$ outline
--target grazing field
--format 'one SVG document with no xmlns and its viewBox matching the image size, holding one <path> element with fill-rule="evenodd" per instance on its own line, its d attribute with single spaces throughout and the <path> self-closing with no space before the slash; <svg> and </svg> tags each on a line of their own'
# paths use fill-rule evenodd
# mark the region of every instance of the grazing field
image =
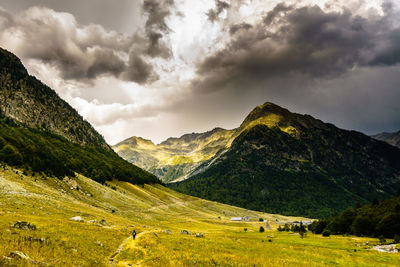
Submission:
<svg viewBox="0 0 400 267">
<path fill-rule="evenodd" d="M 60 180 L 39 175 L 23 174 L 22 171 L 3 166 L 0 171 L 0 266 L 191 266 L 321 266 L 325 265 L 344 266 L 400 266 L 400 258 L 398 254 L 382 253 L 369 249 L 371 245 L 380 243 L 377 239 L 346 236 L 323 237 L 309 233 L 302 240 L 297 234 L 275 231 L 279 224 L 304 219 L 256 212 L 200 199 L 175 192 L 160 185 L 150 185 L 138 186 L 116 181 L 103 185 L 81 176 L 70 179 Z M 11 226 L 18 221 L 25 221 L 37 227 L 35 231 Z M 259 218 L 267 219 L 274 229 L 260 233 L 259 228 L 266 225 Z M 250 222 L 231 222 L 230 217 L 249 216 Z M 80 216 L 84 222 L 71 221 L 74 216 Z M 134 241 L 130 234 L 134 228 L 138 233 Z"/>
</svg>

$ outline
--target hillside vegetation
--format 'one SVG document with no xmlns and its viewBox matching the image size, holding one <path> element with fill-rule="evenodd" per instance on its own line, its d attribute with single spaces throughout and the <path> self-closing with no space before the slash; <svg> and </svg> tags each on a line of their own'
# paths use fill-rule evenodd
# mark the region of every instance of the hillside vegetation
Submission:
<svg viewBox="0 0 400 267">
<path fill-rule="evenodd" d="M 50 178 L 44 175 L 24 175 L 21 170 L 2 165 L 0 172 L 0 266 L 7 266 L 204 266 L 347 266 L 399 266 L 400 260 L 397 254 L 382 253 L 360 247 L 363 243 L 378 244 L 379 240 L 372 238 L 364 238 L 333 236 L 326 238 L 309 233 L 302 240 L 298 235 L 276 231 L 278 225 L 304 219 L 256 212 L 200 199 L 175 192 L 160 185 L 147 185 L 140 186 L 114 180 L 102 185 L 80 175 L 70 179 L 59 180 Z M 11 226 L 18 221 L 24 221 L 36 226 L 36 230 L 21 229 Z M 259 233 L 260 226 L 265 226 L 265 222 L 259 222 L 259 217 L 268 220 L 273 229 Z M 230 217 L 249 216 L 250 222 L 231 222 Z M 134 228 L 139 234 L 134 242 L 131 237 L 131 233 Z M 84 222 L 71 221 L 74 216 L 80 216 Z M 23 253 L 27 258 L 19 257 L 17 253 Z M 196 237 L 195 233 L 202 233 L 202 237 Z"/>
<path fill-rule="evenodd" d="M 369 204 L 362 207 L 347 210 L 338 215 L 331 218 L 323 219 L 314 222 L 311 226 L 311 228 L 315 233 L 320 234 L 327 231 L 333 234 L 350 234 L 360 236 L 371 236 L 378 237 L 393 238 L 397 235 L 398 242 L 400 242 L 400 196 L 388 199 L 381 201 L 376 200 Z"/>
<path fill-rule="evenodd" d="M 0 48 L 0 160 L 12 166 L 24 167 L 25 169 L 34 173 L 41 172 L 61 178 L 65 176 L 74 176 L 77 172 L 102 183 L 111 179 L 117 179 L 134 183 L 155 183 L 160 182 L 155 176 L 127 162 L 121 158 L 110 148 L 101 135 L 70 106 L 57 95 L 55 91 L 43 84 L 34 77 L 29 75 L 19 59 L 11 53 Z"/>
<path fill-rule="evenodd" d="M 325 217 L 350 207 L 367 203 L 375 198 L 382 199 L 394 196 L 400 185 L 400 149 L 373 139 L 359 132 L 343 130 L 307 115 L 296 114 L 278 106 L 268 102 L 252 111 L 237 130 L 238 135 L 227 150 L 217 154 L 209 160 L 204 162 L 195 170 L 190 178 L 182 182 L 170 184 L 171 188 L 190 195 L 256 210 L 292 215 L 315 217 Z"/>
<path fill-rule="evenodd" d="M 155 183 L 160 181 L 155 176 L 123 160 L 114 152 L 102 147 L 88 146 L 84 146 L 72 143 L 64 138 L 51 133 L 26 127 L 19 125 L 12 120 L 5 117 L 0 117 L 0 160 L 12 166 L 20 166 L 35 173 L 45 172 L 43 173 L 61 178 L 65 176 L 74 176 L 76 172 L 84 175 L 104 184 L 105 180 L 116 179 L 127 181 L 134 183 Z"/>
</svg>

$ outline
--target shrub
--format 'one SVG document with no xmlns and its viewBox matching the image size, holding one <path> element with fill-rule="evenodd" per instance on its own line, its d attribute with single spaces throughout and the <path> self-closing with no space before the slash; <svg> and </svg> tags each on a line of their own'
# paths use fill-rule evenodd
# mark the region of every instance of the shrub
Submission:
<svg viewBox="0 0 400 267">
<path fill-rule="evenodd" d="M 400 237 L 397 233 L 396 235 L 395 233 L 393 242 L 396 243 L 400 243 Z"/>
<path fill-rule="evenodd" d="M 259 218 L 259 221 L 262 222 L 265 220 L 263 218 Z"/>
<path fill-rule="evenodd" d="M 393 213 L 388 213 L 380 220 L 376 226 L 376 228 L 377 234 L 382 235 L 388 238 L 392 238 L 394 237 L 394 233 L 400 233 L 400 213 L 396 213 L 392 212 Z"/>
<path fill-rule="evenodd" d="M 327 237 L 329 237 L 331 234 L 329 230 L 325 230 L 322 232 L 322 236 Z"/>
<path fill-rule="evenodd" d="M 265 232 L 265 231 L 264 227 L 260 226 L 259 231 L 260 232 Z"/>
<path fill-rule="evenodd" d="M 352 225 L 352 229 L 355 235 L 360 236 L 369 236 L 374 234 L 375 228 L 374 222 L 372 220 L 371 216 L 365 215 L 358 215 L 355 220 L 354 220 Z"/>
</svg>

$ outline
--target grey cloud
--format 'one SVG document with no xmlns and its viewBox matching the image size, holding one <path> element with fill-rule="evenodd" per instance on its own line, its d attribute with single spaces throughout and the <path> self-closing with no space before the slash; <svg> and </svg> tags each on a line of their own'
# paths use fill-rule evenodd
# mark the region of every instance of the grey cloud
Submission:
<svg viewBox="0 0 400 267">
<path fill-rule="evenodd" d="M 102 49 L 95 47 L 92 52 L 95 59 L 91 66 L 87 70 L 87 78 L 95 78 L 97 75 L 109 73 L 116 77 L 117 77 L 123 72 L 126 67 L 124 62 L 121 58 L 117 56 L 113 50 L 109 49 Z"/>
<path fill-rule="evenodd" d="M 400 61 L 400 29 L 398 29 L 391 32 L 386 41 L 387 42 L 384 46 L 384 50 L 383 48 L 379 53 L 370 63 L 372 65 L 394 65 L 399 63 Z"/>
<path fill-rule="evenodd" d="M 134 81 L 140 84 L 141 84 L 159 79 L 158 78 L 158 77 L 154 70 L 152 65 L 144 61 L 143 58 L 133 53 L 130 56 L 129 62 L 129 66 L 122 75 L 122 79 Z"/>
<path fill-rule="evenodd" d="M 293 6 L 288 6 L 283 3 L 279 3 L 281 4 L 277 4 L 272 10 L 268 12 L 264 19 L 264 23 L 268 25 L 272 23 L 276 17 L 280 16 L 279 15 L 291 10 L 295 7 Z"/>
<path fill-rule="evenodd" d="M 215 0 L 215 7 L 214 9 L 210 9 L 206 14 L 208 17 L 209 21 L 213 23 L 219 19 L 218 17 L 224 10 L 229 8 L 231 6 L 226 2 L 218 0 Z"/>
<path fill-rule="evenodd" d="M 368 19 L 353 15 L 347 9 L 340 12 L 325 12 L 317 6 L 298 8 L 279 4 L 259 23 L 252 27 L 240 28 L 242 31 L 233 30 L 232 41 L 223 49 L 203 60 L 198 66 L 198 72 L 199 76 L 193 83 L 194 90 L 199 92 L 219 90 L 232 86 L 248 86 L 277 75 L 291 75 L 295 73 L 306 75 L 312 78 L 331 78 L 344 73 L 355 67 L 383 64 L 391 65 L 399 63 L 400 56 L 398 29 L 387 28 L 387 13 L 382 17 Z M 393 49 L 378 49 L 383 46 Z"/>
<path fill-rule="evenodd" d="M 0 6 L 0 28 L 5 28 L 9 27 L 14 24 L 14 20 L 12 15 Z"/>
<path fill-rule="evenodd" d="M 86 26 L 78 24 L 74 16 L 68 13 L 60 13 L 47 8 L 33 7 L 17 15 L 12 15 L 4 9 L 0 9 L 0 45 L 5 46 L 24 59 L 37 59 L 49 64 L 56 66 L 63 78 L 73 80 L 90 81 L 101 75 L 107 75 L 119 77 L 123 74 L 126 80 L 142 83 L 153 81 L 157 76 L 154 72 L 153 67 L 146 61 L 144 49 L 135 49 L 142 47 L 147 41 L 143 38 L 106 30 L 100 25 L 91 24 Z M 132 55 L 133 51 L 137 54 Z"/>
<path fill-rule="evenodd" d="M 237 32 L 241 30 L 248 30 L 253 27 L 251 26 L 253 25 L 244 22 L 243 23 L 231 25 L 229 31 L 231 35 L 233 35 Z"/>
<path fill-rule="evenodd" d="M 147 51 L 148 55 L 153 57 L 160 56 L 158 57 L 168 58 L 171 56 L 171 52 L 167 45 L 162 40 L 163 36 L 171 31 L 166 22 L 167 17 L 171 15 L 171 10 L 174 6 L 174 0 L 165 0 L 161 1 L 155 0 L 145 0 L 143 4 L 143 9 L 144 13 L 148 16 L 147 20 L 145 24 L 145 29 L 146 35 L 148 39 L 148 46 Z"/>
</svg>

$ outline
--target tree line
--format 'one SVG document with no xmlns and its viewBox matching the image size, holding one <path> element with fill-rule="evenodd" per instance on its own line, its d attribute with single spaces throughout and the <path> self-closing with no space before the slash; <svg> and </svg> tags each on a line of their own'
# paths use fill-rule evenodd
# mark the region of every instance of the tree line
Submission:
<svg viewBox="0 0 400 267">
<path fill-rule="evenodd" d="M 129 163 L 121 158 L 114 152 L 98 146 L 85 146 L 73 143 L 60 136 L 45 131 L 27 127 L 18 123 L 7 117 L 0 115 L 0 161 L 6 163 L 11 166 L 21 167 L 34 173 L 43 173 L 47 175 L 61 178 L 65 176 L 74 176 L 75 173 L 79 173 L 92 179 L 103 184 L 106 180 L 115 179 L 126 181 L 137 184 L 150 183 L 159 183 L 159 180 L 153 175 Z"/>
</svg>

